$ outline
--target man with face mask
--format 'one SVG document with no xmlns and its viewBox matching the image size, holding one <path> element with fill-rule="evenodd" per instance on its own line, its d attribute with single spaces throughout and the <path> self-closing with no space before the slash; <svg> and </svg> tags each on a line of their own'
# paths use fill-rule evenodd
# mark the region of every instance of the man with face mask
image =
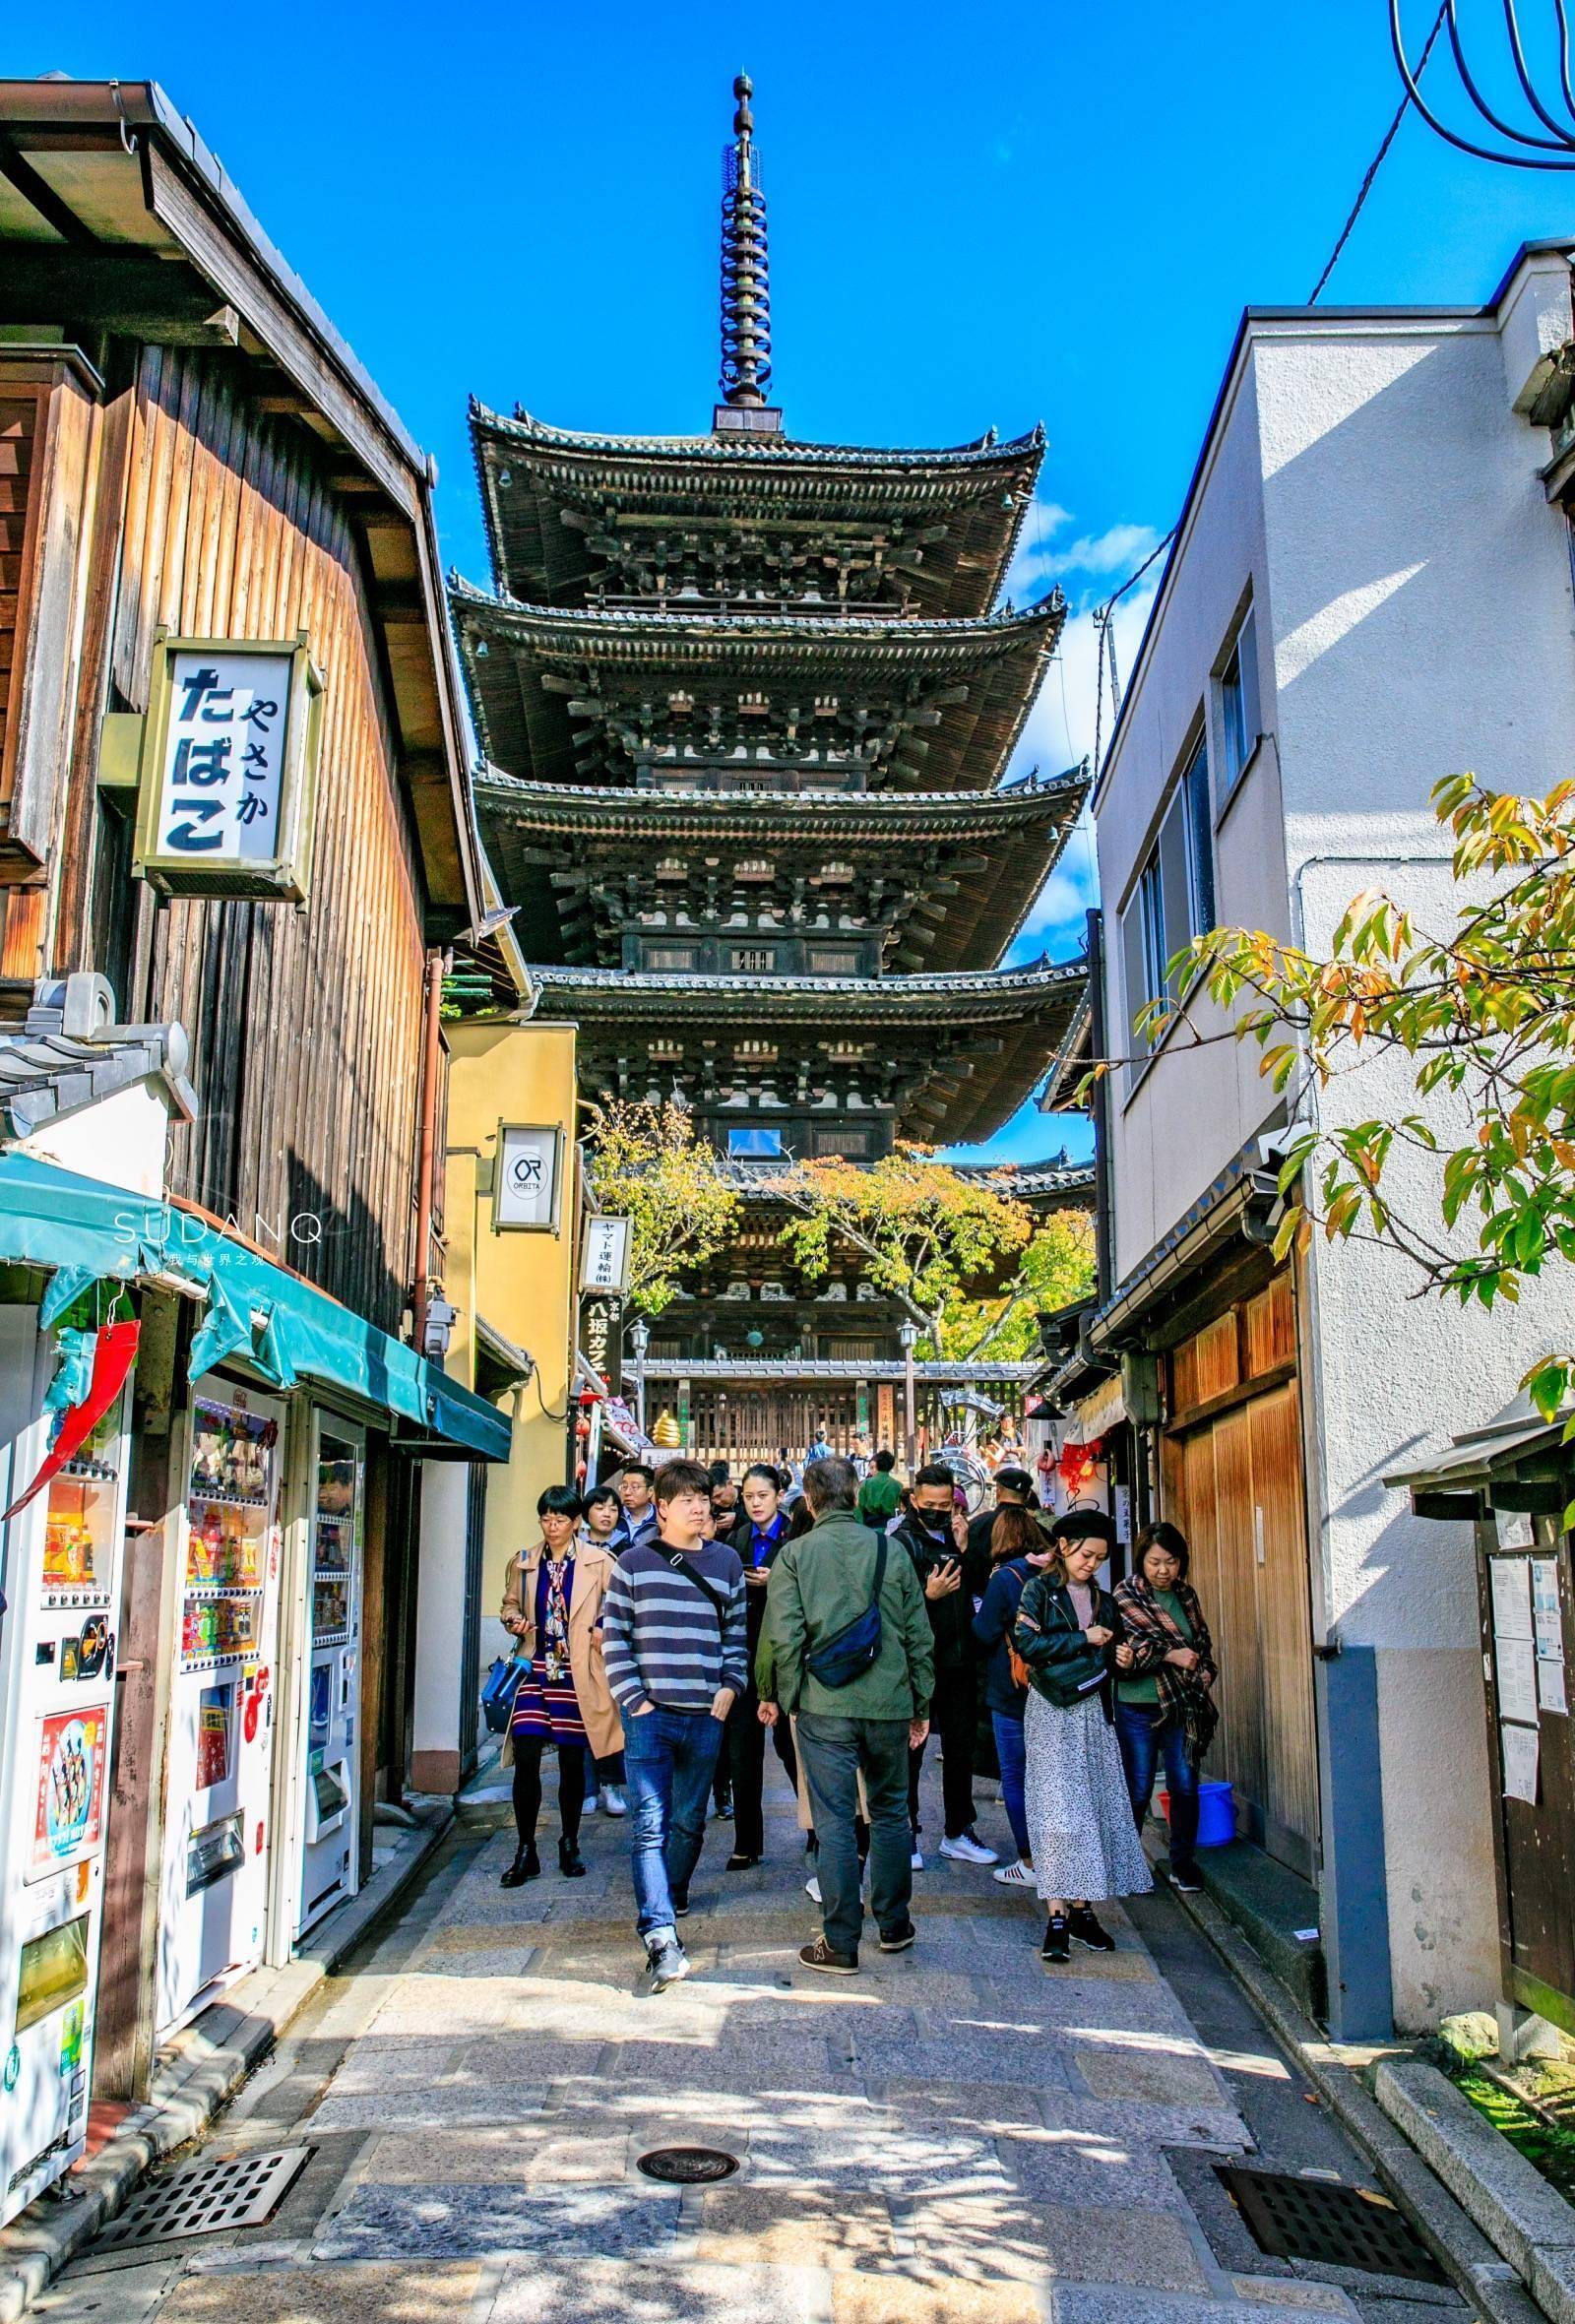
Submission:
<svg viewBox="0 0 1575 2324">
<path fill-rule="evenodd" d="M 934 1686 L 930 1709 L 930 1731 L 941 1739 L 945 1831 L 940 1853 L 968 1863 L 992 1866 L 999 1858 L 980 1841 L 974 1827 L 973 1763 L 976 1711 L 972 1638 L 973 1603 L 965 1587 L 959 1527 L 954 1524 L 955 1488 L 951 1470 L 933 1463 L 918 1470 L 904 1499 L 903 1516 L 891 1536 L 910 1555 L 925 1597 L 934 1650 Z M 910 1753 L 910 1809 L 914 1835 L 913 1865 L 921 1869 L 918 1806 L 923 1742 Z"/>
</svg>

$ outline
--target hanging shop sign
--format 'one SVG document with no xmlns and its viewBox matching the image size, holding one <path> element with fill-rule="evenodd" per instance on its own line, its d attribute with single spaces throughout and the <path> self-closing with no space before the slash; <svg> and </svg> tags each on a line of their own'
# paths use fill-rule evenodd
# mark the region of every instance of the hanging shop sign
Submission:
<svg viewBox="0 0 1575 2324">
<path fill-rule="evenodd" d="M 157 636 L 138 762 L 139 808 L 134 871 L 164 895 L 215 895 L 304 903 L 309 892 L 313 794 L 320 742 L 323 685 L 303 632 L 291 641 L 238 641 Z"/>
<path fill-rule="evenodd" d="M 589 1216 L 585 1225 L 580 1289 L 585 1293 L 598 1292 L 619 1299 L 628 1295 L 631 1223 L 627 1218 Z"/>
<path fill-rule="evenodd" d="M 494 1231 L 557 1231 L 561 1132 L 556 1125 L 515 1125 L 499 1124 L 493 1194 Z"/>
</svg>

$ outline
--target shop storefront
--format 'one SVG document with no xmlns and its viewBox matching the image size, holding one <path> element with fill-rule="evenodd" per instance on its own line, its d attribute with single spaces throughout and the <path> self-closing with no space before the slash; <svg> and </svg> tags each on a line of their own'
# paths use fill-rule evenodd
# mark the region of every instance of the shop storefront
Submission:
<svg viewBox="0 0 1575 2324">
<path fill-rule="evenodd" d="M 287 1960 L 295 1941 L 359 1885 L 358 1814 L 364 1777 L 361 1694 L 369 1464 L 441 1451 L 479 1463 L 507 1457 L 508 1425 L 491 1407 L 309 1285 L 187 1212 L 8 1152 L 0 1160 L 0 1480 L 10 1505 L 36 1475 L 49 1448 L 45 1395 L 68 1366 L 58 1318 L 89 1301 L 132 1312 L 154 1288 L 183 1320 L 167 1413 L 168 1510 L 154 1524 L 145 1509 L 131 1533 L 139 1589 L 120 1592 L 128 1476 L 139 1450 L 124 1383 L 138 1325 L 95 1334 L 126 1359 L 93 1428 L 3 1529 L 0 1633 L 0 2044 L 7 2087 L 0 2104 L 0 2208 L 8 2215 L 28 2202 L 80 2153 L 86 2128 L 106 1856 L 121 1825 L 147 1820 L 142 1852 L 156 1902 L 141 1942 L 116 1929 L 125 1987 L 147 1994 L 152 2037 L 161 2040 L 252 1967 Z M 141 1790 L 111 1782 L 116 1661 L 158 1710 L 136 1763 L 158 1773 Z M 62 1444 L 81 1406 L 72 1390 Z M 86 1385 L 105 1387 L 95 1362 Z"/>
</svg>

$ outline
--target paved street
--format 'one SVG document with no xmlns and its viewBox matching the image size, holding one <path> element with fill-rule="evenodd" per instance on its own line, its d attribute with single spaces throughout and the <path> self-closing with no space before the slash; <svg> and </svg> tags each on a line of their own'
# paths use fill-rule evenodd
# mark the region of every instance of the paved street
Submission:
<svg viewBox="0 0 1575 2324">
<path fill-rule="evenodd" d="M 629 1924 L 624 1829 L 598 1817 L 587 1836 L 588 1878 L 499 1890 L 510 1838 L 464 1833 L 450 1843 L 401 1922 L 309 2013 L 214 2130 L 205 2159 L 305 2138 L 316 2152 L 279 2216 L 264 2229 L 76 2267 L 43 2304 L 53 2324 L 1014 2324 L 1050 2315 L 1060 2324 L 1302 2324 L 1309 2313 L 1418 2324 L 1455 2296 L 1410 2285 L 1404 2305 L 1348 2293 L 1258 2255 L 1213 2178 L 1213 2160 L 1255 2139 L 1271 2162 L 1360 2179 L 1358 2167 L 1169 1898 L 1147 1900 L 1119 1923 L 1119 1951 L 1055 1976 L 1039 1965 L 1037 1908 L 937 1855 L 916 1882 L 917 1948 L 890 1960 L 868 1948 L 858 1980 L 824 1980 L 798 1968 L 796 1948 L 813 1926 L 789 1801 L 777 1786 L 769 1863 L 742 1877 L 722 1874 L 729 1828 L 713 1826 L 686 1933 L 697 1976 L 660 1998 L 647 1993 Z M 635 2158 L 659 2145 L 699 2142 L 738 2155 L 742 2167 L 728 2184 L 679 2193 L 642 2178 Z"/>
</svg>

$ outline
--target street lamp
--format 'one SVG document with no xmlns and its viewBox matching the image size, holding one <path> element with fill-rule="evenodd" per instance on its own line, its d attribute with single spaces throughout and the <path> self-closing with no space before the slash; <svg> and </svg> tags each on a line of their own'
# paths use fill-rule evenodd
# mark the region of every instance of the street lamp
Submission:
<svg viewBox="0 0 1575 2324">
<path fill-rule="evenodd" d="M 903 1350 L 905 1370 L 905 1461 L 910 1486 L 914 1474 L 916 1433 L 915 1419 L 914 1350 L 919 1335 L 918 1328 L 912 1320 L 906 1320 L 898 1326 L 898 1337 Z"/>
<path fill-rule="evenodd" d="M 650 1327 L 643 1317 L 637 1316 L 630 1325 L 628 1335 L 634 1355 L 636 1392 L 636 1417 L 643 1437 L 646 1433 L 646 1398 L 645 1365 L 651 1339 Z"/>
</svg>

